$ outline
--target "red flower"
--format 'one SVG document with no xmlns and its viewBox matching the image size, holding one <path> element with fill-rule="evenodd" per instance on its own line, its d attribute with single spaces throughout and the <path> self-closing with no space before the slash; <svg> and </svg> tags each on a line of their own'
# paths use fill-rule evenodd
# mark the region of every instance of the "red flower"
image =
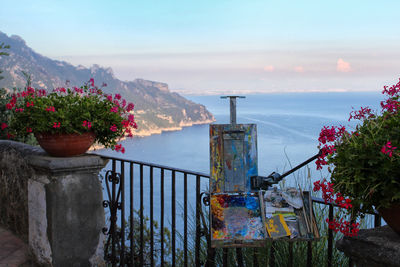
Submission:
<svg viewBox="0 0 400 267">
<path fill-rule="evenodd" d="M 11 103 L 7 103 L 6 106 L 7 109 L 10 110 L 12 109 L 14 105 Z"/>
<path fill-rule="evenodd" d="M 32 128 L 28 127 L 27 126 L 26 130 L 29 134 L 30 133 L 32 132 Z"/>
<path fill-rule="evenodd" d="M 55 110 L 54 106 L 50 106 L 46 108 L 46 111 L 53 112 L 55 112 Z"/>
<path fill-rule="evenodd" d="M 393 153 L 394 150 L 398 148 L 392 146 L 390 141 L 389 141 L 381 148 L 381 152 L 384 154 L 386 154 L 390 157 L 392 157 Z"/>
<path fill-rule="evenodd" d="M 355 119 L 359 120 L 364 119 L 368 117 L 369 118 L 375 116 L 372 114 L 372 110 L 368 107 L 361 107 L 359 111 L 354 111 L 350 112 L 350 115 L 348 121 L 352 120 L 350 119 Z"/>
<path fill-rule="evenodd" d="M 89 130 L 92 126 L 91 122 L 84 120 L 86 121 L 83 121 L 82 125 L 83 127 L 87 127 Z"/>
<path fill-rule="evenodd" d="M 134 104 L 133 103 L 129 103 L 127 108 L 127 112 L 129 112 L 134 109 Z"/>
<path fill-rule="evenodd" d="M 114 150 L 117 152 L 125 153 L 125 149 L 124 146 L 123 148 L 121 144 L 117 144 L 116 146 L 115 144 Z"/>
<path fill-rule="evenodd" d="M 387 99 L 386 101 L 382 101 L 381 104 L 382 109 L 392 113 L 397 112 L 400 106 L 400 102 L 396 100 L 392 99 Z"/>
<path fill-rule="evenodd" d="M 116 112 L 118 112 L 118 108 L 119 107 L 115 106 L 111 108 L 110 112 L 118 113 Z"/>
<path fill-rule="evenodd" d="M 111 131 L 113 132 L 117 131 L 117 127 L 114 123 L 110 128 Z"/>
<path fill-rule="evenodd" d="M 5 123 L 2 123 L 1 126 L 2 131 L 3 130 L 9 126 Z"/>
<path fill-rule="evenodd" d="M 391 97 L 394 97 L 399 96 L 400 90 L 400 78 L 399 81 L 396 85 L 392 85 L 392 86 L 388 88 L 388 86 L 384 86 L 384 91 L 383 89 L 382 94 L 385 94 Z"/>
<path fill-rule="evenodd" d="M 83 89 L 81 88 L 74 87 L 74 91 L 79 94 L 83 94 Z"/>
<path fill-rule="evenodd" d="M 92 78 L 91 77 L 89 81 L 92 87 L 93 85 L 94 87 L 94 79 Z"/>
<path fill-rule="evenodd" d="M 60 122 L 54 122 L 53 124 L 53 128 L 60 128 L 61 124 Z"/>
</svg>

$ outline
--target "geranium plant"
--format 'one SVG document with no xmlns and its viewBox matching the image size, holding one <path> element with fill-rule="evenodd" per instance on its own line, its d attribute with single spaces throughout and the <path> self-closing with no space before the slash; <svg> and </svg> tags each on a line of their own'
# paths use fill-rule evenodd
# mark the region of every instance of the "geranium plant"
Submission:
<svg viewBox="0 0 400 267">
<path fill-rule="evenodd" d="M 12 94 L 10 102 L 5 106 L 12 113 L 9 122 L 0 122 L 0 129 L 6 132 L 8 137 L 12 138 L 16 136 L 24 136 L 34 133 L 76 133 L 81 134 L 92 131 L 95 135 L 95 142 L 111 149 L 124 153 L 125 149 L 118 143 L 124 136 L 132 137 L 132 130 L 137 127 L 132 113 L 134 106 L 132 103 L 128 103 L 119 94 L 109 95 L 103 93 L 102 89 L 95 86 L 93 78 L 89 81 L 79 88 L 75 87 L 71 88 L 58 88 L 49 93 L 41 89 L 35 89 L 28 87 L 23 91 Z"/>
<path fill-rule="evenodd" d="M 386 208 L 400 201 L 400 151 L 396 148 L 400 147 L 400 116 L 399 112 L 400 104 L 400 80 L 396 85 L 384 87 L 383 93 L 387 99 L 381 101 L 381 112 L 373 112 L 370 108 L 366 107 L 351 112 L 349 120 L 358 120 L 359 122 L 353 131 L 349 131 L 342 126 L 323 127 L 319 137 L 319 147 L 322 153 L 316 162 L 318 170 L 327 165 L 331 176 L 329 181 L 325 179 L 314 183 L 314 191 L 322 190 L 322 196 L 326 202 L 333 202 L 346 209 L 353 219 L 382 208 Z M 342 217 L 331 221 L 327 220 L 330 228 L 350 236 L 357 233 L 358 224 L 352 223 Z"/>
</svg>

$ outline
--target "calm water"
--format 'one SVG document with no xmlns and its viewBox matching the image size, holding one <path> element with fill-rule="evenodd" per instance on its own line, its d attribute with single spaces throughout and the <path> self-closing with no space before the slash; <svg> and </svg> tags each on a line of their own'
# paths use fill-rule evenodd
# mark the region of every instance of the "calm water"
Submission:
<svg viewBox="0 0 400 267">
<path fill-rule="evenodd" d="M 369 106 L 377 110 L 382 99 L 380 92 L 373 93 L 322 93 L 249 95 L 244 99 L 238 99 L 237 106 L 237 117 L 238 123 L 257 123 L 258 139 L 258 155 L 259 175 L 265 176 L 274 171 L 281 173 L 309 158 L 318 152 L 317 141 L 320 129 L 325 125 L 349 125 L 348 118 L 353 106 L 356 110 L 361 106 Z M 190 170 L 209 173 L 209 125 L 197 125 L 192 127 L 186 127 L 182 131 L 168 132 L 148 137 L 131 139 L 123 142 L 127 153 L 122 154 L 107 150 L 99 150 L 95 153 L 154 163 Z M 215 96 L 187 96 L 190 100 L 205 105 L 209 111 L 213 113 L 217 120 L 215 123 L 229 123 L 229 101 Z M 176 183 L 176 199 L 180 200 L 177 205 L 177 229 L 182 233 L 183 225 L 182 215 L 183 181 L 182 176 L 177 176 Z M 159 172 L 155 171 L 154 190 L 154 209 L 155 219 L 159 221 L 160 207 L 160 183 Z M 165 222 L 168 227 L 171 216 L 171 209 L 170 202 L 172 189 L 169 185 L 171 177 L 167 173 L 165 191 Z M 143 184 L 145 189 L 144 200 L 145 215 L 149 215 L 149 185 L 146 179 Z M 195 202 L 195 179 L 189 179 L 189 203 L 192 207 Z M 139 182 L 136 175 L 134 182 L 134 208 L 139 210 Z M 315 163 L 309 165 L 314 179 L 324 174 L 315 171 Z M 295 185 L 294 175 L 285 179 L 286 183 Z M 203 191 L 207 188 L 207 181 L 202 184 Z M 149 171 L 145 169 L 145 178 Z M 303 169 L 304 176 L 306 171 Z"/>
<path fill-rule="evenodd" d="M 369 106 L 377 109 L 382 98 L 380 92 L 368 93 L 311 93 L 250 95 L 243 99 L 238 99 L 237 106 L 237 117 L 238 123 L 257 123 L 258 139 L 258 149 L 259 175 L 265 175 L 273 171 L 283 172 L 289 168 L 289 161 L 293 164 L 297 164 L 317 153 L 317 140 L 320 129 L 325 125 L 349 125 L 348 116 L 353 106 L 356 110 L 361 106 Z M 166 165 L 186 169 L 209 173 L 209 125 L 197 125 L 192 127 L 186 127 L 181 131 L 169 132 L 142 138 L 136 138 L 124 141 L 123 144 L 126 148 L 126 153 L 122 154 L 111 151 L 99 150 L 99 153 Z M 229 123 L 229 100 L 221 99 L 217 96 L 188 96 L 187 98 L 195 102 L 205 105 L 209 111 L 213 113 L 217 120 L 215 123 Z"/>
</svg>

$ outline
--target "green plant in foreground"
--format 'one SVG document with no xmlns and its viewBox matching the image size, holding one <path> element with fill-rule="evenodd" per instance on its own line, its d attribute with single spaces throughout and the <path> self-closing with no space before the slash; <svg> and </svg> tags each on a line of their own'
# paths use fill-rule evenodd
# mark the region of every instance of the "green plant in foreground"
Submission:
<svg viewBox="0 0 400 267">
<path fill-rule="evenodd" d="M 386 208 L 400 201 L 400 153 L 397 149 L 400 145 L 400 116 L 399 112 L 400 104 L 400 81 L 391 87 L 385 86 L 382 92 L 387 98 L 381 102 L 382 110 L 380 114 L 374 113 L 367 107 L 363 107 L 358 111 L 350 112 L 350 119 L 356 119 L 360 121 L 354 132 L 349 132 L 343 127 L 324 127 L 320 134 L 319 140 L 322 153 L 316 164 L 319 170 L 324 165 L 328 165 L 331 174 L 330 183 L 325 180 L 315 182 L 315 191 L 322 190 L 325 202 L 333 202 L 348 209 L 353 218 L 363 216 L 367 213 L 372 213 L 375 209 Z M 336 231 L 353 234 L 353 231 L 357 225 L 351 225 L 342 218 L 329 221 L 330 227 Z"/>
<path fill-rule="evenodd" d="M 94 85 L 93 78 L 90 81 L 79 88 L 59 88 L 55 89 L 49 94 L 44 90 L 40 90 L 27 87 L 24 91 L 13 94 L 6 105 L 6 109 L 11 113 L 9 125 L 5 122 L 0 122 L 1 126 L 1 130 L 5 132 L 8 138 L 22 137 L 31 135 L 31 133 L 65 133 L 70 134 L 74 133 L 81 134 L 92 131 L 95 135 L 95 141 L 107 148 L 111 148 L 117 151 L 124 153 L 125 149 L 121 145 L 117 143 L 121 138 L 127 136 L 132 137 L 132 130 L 137 127 L 132 112 L 134 105 L 121 98 L 121 95 L 117 94 L 113 96 L 104 94 L 101 89 Z"/>
</svg>

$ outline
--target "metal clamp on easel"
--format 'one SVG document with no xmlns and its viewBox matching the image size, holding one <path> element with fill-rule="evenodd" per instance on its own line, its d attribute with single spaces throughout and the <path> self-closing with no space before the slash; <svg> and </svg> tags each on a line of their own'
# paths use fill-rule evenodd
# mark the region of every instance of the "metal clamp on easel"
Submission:
<svg viewBox="0 0 400 267">
<path fill-rule="evenodd" d="M 268 176 L 267 177 L 263 176 L 252 176 L 251 179 L 251 186 L 252 190 L 260 190 L 258 189 L 266 190 L 274 184 L 275 184 L 279 183 L 282 179 L 289 175 L 313 161 L 319 157 L 320 153 L 318 153 L 312 157 L 288 171 L 284 173 L 281 176 L 279 173 L 273 172 Z"/>
</svg>

